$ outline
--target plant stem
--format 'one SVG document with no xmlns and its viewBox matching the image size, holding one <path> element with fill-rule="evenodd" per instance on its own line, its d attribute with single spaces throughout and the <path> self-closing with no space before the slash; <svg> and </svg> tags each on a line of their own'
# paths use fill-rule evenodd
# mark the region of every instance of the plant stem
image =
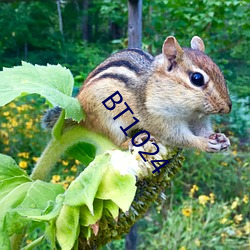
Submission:
<svg viewBox="0 0 250 250">
<path fill-rule="evenodd" d="M 95 145 L 97 150 L 96 155 L 103 154 L 106 150 L 117 149 L 117 146 L 113 144 L 110 140 L 106 138 L 101 135 L 91 131 L 81 126 L 73 126 L 64 130 L 60 138 L 52 138 L 44 151 L 38 161 L 30 177 L 34 180 L 40 179 L 41 180 L 46 180 L 46 179 L 58 160 L 59 160 L 62 154 L 71 146 L 79 142 L 85 142 Z"/>
</svg>

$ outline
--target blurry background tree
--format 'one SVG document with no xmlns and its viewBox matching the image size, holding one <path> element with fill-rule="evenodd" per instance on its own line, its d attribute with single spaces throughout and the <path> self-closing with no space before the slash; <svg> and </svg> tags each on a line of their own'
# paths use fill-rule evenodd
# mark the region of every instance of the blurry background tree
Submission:
<svg viewBox="0 0 250 250">
<path fill-rule="evenodd" d="M 249 115 L 250 99 L 250 73 L 249 69 L 250 59 L 250 1 L 230 0 L 219 1 L 215 0 L 192 1 L 186 0 L 143 0 L 142 9 L 142 48 L 155 55 L 161 52 L 161 47 L 165 38 L 170 35 L 175 35 L 182 46 L 188 46 L 192 36 L 198 35 L 204 39 L 207 53 L 213 58 L 223 71 L 227 80 L 233 101 L 233 110 L 230 115 L 222 117 L 216 117 L 216 127 L 231 136 L 232 150 L 226 153 L 215 155 L 203 154 L 199 152 L 188 153 L 183 172 L 173 183 L 173 190 L 165 192 L 168 200 L 157 214 L 155 206 L 147 217 L 140 222 L 139 229 L 140 234 L 139 243 L 140 249 L 145 249 L 152 245 L 152 249 L 161 249 L 168 240 L 168 249 L 176 249 L 182 244 L 194 250 L 191 239 L 200 234 L 200 242 L 196 243 L 211 249 L 208 237 L 214 235 L 215 229 L 214 225 L 203 235 L 201 230 L 196 223 L 190 230 L 191 221 L 188 225 L 190 235 L 183 225 L 183 218 L 177 213 L 181 211 L 187 218 L 190 214 L 189 208 L 191 203 L 185 207 L 195 184 L 199 187 L 199 191 L 194 192 L 201 194 L 215 193 L 218 202 L 217 210 L 218 216 L 223 214 L 219 208 L 223 208 L 225 202 L 234 202 L 232 216 L 236 216 L 239 212 L 249 217 L 249 211 L 239 209 L 241 203 L 248 202 L 244 195 L 250 191 L 249 170 L 249 135 L 250 119 Z M 55 64 L 59 63 L 67 67 L 73 72 L 77 86 L 81 85 L 89 72 L 110 54 L 124 48 L 128 48 L 128 1 L 122 0 L 58 0 L 30 1 L 14 0 L 10 1 L 0 0 L 0 68 L 19 65 L 22 60 L 38 64 Z M 21 149 L 14 143 L 21 140 L 3 124 L 11 125 L 7 114 L 12 114 L 13 109 L 11 105 L 4 110 L 5 117 L 0 116 L 0 152 L 15 152 L 17 161 L 21 159 L 17 154 L 19 152 L 35 150 L 38 143 L 30 143 L 28 139 L 22 138 Z M 232 235 L 231 231 L 222 231 L 229 226 L 225 223 L 215 232 L 220 232 L 219 236 L 212 242 L 226 242 L 226 235 Z M 123 243 L 118 242 L 109 248 L 118 249 Z M 246 229 L 242 229 L 241 233 L 250 232 L 250 223 Z M 176 242 L 170 242 L 171 233 L 173 232 Z M 31 113 L 34 117 L 42 114 L 42 109 L 39 114 Z M 132 0 L 131 3 L 137 2 L 139 4 L 142 0 Z M 183 232 L 178 231 L 182 225 Z M 38 135 L 38 127 L 34 133 Z M 32 105 L 37 105 L 34 99 Z M 241 225 L 236 220 L 235 225 Z M 39 140 L 45 139 L 42 135 Z M 166 234 L 169 238 L 164 240 Z M 196 211 L 201 211 L 199 207 Z"/>
</svg>

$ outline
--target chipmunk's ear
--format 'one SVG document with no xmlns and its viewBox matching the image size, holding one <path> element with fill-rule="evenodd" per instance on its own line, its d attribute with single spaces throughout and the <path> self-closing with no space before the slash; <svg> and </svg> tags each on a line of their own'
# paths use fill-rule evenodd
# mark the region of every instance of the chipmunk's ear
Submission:
<svg viewBox="0 0 250 250">
<path fill-rule="evenodd" d="M 198 36 L 194 36 L 191 41 L 191 48 L 197 50 L 199 50 L 203 52 L 205 51 L 205 46 L 203 40 L 199 37 Z"/>
<path fill-rule="evenodd" d="M 176 39 L 175 37 L 171 36 L 169 36 L 164 42 L 162 49 L 162 52 L 163 54 L 170 62 L 177 61 L 181 60 L 184 52 L 183 51 Z"/>
</svg>

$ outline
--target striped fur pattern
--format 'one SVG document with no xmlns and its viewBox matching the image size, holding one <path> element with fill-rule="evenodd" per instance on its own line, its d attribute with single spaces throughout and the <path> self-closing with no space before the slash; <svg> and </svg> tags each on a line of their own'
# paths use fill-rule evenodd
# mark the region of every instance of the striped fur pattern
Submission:
<svg viewBox="0 0 250 250">
<path fill-rule="evenodd" d="M 163 44 L 162 54 L 154 57 L 144 51 L 137 49 L 128 49 L 114 54 L 94 69 L 89 75 L 79 93 L 78 98 L 88 117 L 83 126 L 106 135 L 118 145 L 122 145 L 127 139 L 120 128 L 125 128 L 134 122 L 133 116 L 140 120 L 131 130 L 144 129 L 163 143 L 173 146 L 186 147 L 195 147 L 204 151 L 217 152 L 229 147 L 229 141 L 223 134 L 209 139 L 214 133 L 209 118 L 209 114 L 222 113 L 229 113 L 231 109 L 231 104 L 225 80 L 217 65 L 203 52 L 205 47 L 202 39 L 196 36 L 191 40 L 191 48 L 181 48 L 175 37 L 168 37 Z M 105 108 L 101 102 L 117 91 L 123 96 L 122 104 L 117 104 L 115 109 L 110 111 Z M 190 79 L 190 75 L 195 72 L 202 74 L 204 81 L 203 86 L 195 86 Z M 112 119 L 126 108 L 123 102 L 127 103 L 134 113 L 126 112 L 116 120 Z"/>
</svg>

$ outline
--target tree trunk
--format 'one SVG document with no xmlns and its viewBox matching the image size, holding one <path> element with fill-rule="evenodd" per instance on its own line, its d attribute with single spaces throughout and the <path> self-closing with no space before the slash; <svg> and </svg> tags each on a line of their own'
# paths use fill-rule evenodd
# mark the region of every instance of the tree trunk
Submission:
<svg viewBox="0 0 250 250">
<path fill-rule="evenodd" d="M 128 3 L 128 16 L 129 14 L 128 23 L 128 47 L 131 48 L 141 48 L 142 46 L 142 0 L 129 0 Z"/>
<path fill-rule="evenodd" d="M 57 0 L 56 4 L 57 3 L 58 18 L 59 20 L 59 29 L 62 36 L 63 36 L 63 26 L 62 17 L 60 4 L 60 0 Z"/>
<path fill-rule="evenodd" d="M 136 250 L 137 234 L 137 224 L 134 224 L 131 228 L 129 233 L 127 234 L 125 244 L 125 249 L 128 250 Z"/>
<path fill-rule="evenodd" d="M 82 5 L 83 14 L 82 15 L 82 39 L 86 41 L 87 41 L 89 37 L 88 36 L 88 13 L 87 13 L 89 2 L 88 4 L 88 0 L 83 0 Z"/>
</svg>

